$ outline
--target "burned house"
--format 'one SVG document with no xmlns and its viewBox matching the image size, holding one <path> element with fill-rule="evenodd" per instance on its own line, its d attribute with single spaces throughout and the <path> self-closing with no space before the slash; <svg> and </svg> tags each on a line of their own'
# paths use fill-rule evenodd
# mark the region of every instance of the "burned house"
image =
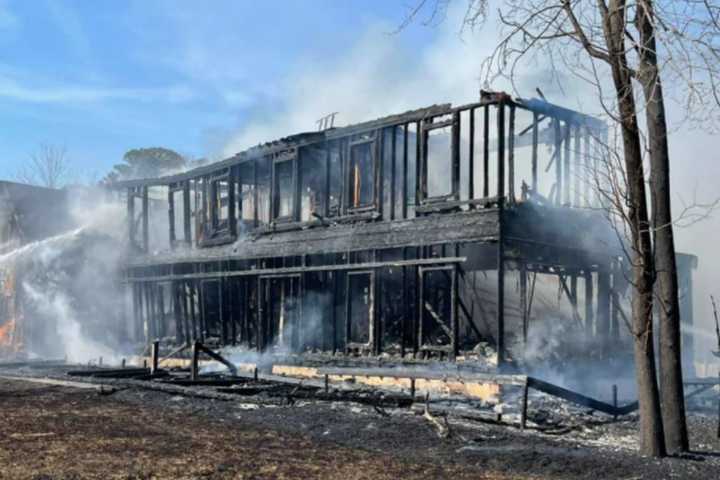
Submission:
<svg viewBox="0 0 720 480">
<path fill-rule="evenodd" d="M 478 103 L 460 106 L 436 105 L 345 127 L 298 134 L 251 148 L 228 159 L 172 176 L 125 181 L 115 185 L 126 192 L 131 253 L 125 279 L 131 299 L 130 320 L 138 339 L 166 339 L 181 345 L 196 340 L 277 354 L 319 352 L 353 358 L 440 359 L 502 367 L 522 360 L 524 348 L 536 336 L 550 334 L 533 328 L 535 324 L 567 325 L 584 339 L 578 354 L 606 358 L 628 337 L 622 318 L 627 286 L 618 235 L 607 219 L 594 186 L 607 126 L 598 119 L 539 100 L 513 99 L 503 93 L 484 93 Z M 166 208 L 153 208 L 158 201 L 166 201 Z"/>
</svg>

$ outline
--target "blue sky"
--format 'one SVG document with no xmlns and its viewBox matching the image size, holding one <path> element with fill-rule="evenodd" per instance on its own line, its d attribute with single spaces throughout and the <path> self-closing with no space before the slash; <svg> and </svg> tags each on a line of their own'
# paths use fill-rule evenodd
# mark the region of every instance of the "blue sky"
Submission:
<svg viewBox="0 0 720 480">
<path fill-rule="evenodd" d="M 439 34 L 436 29 L 414 25 L 395 37 L 386 34 L 400 23 L 411 2 L 380 0 L 335 1 L 327 0 L 285 1 L 63 1 L 39 0 L 31 1 L 0 1 L 0 118 L 1 178 L 12 178 L 19 167 L 41 143 L 65 146 L 77 176 L 101 176 L 131 148 L 146 146 L 165 146 L 191 156 L 222 156 L 233 133 L 260 117 L 288 109 L 286 91 L 296 72 L 312 70 L 313 65 L 334 65 L 371 32 L 375 42 L 392 42 L 396 51 L 409 56 L 414 44 L 426 44 Z"/>
</svg>

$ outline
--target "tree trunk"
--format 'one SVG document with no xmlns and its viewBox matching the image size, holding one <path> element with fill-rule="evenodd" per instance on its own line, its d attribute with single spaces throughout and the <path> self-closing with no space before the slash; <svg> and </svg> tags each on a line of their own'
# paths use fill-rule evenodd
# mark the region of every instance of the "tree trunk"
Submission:
<svg viewBox="0 0 720 480">
<path fill-rule="evenodd" d="M 641 147 L 632 82 L 627 64 L 624 41 L 625 21 L 624 3 L 620 0 L 610 2 L 603 23 L 620 118 L 627 182 L 628 217 L 632 244 L 632 282 L 634 292 L 632 302 L 632 323 L 634 343 L 634 350 L 640 419 L 640 453 L 658 457 L 666 455 L 663 426 L 656 375 L 653 338 L 653 316 L 652 311 L 654 264 L 650 234 Z"/>
<path fill-rule="evenodd" d="M 683 452 L 689 449 L 683 389 L 680 319 L 677 272 L 671 211 L 668 138 L 663 92 L 657 64 L 656 47 L 654 32 L 652 0 L 641 0 L 638 5 L 637 28 L 640 34 L 640 65 L 638 77 L 643 89 L 646 105 L 646 117 L 650 158 L 650 192 L 652 208 L 652 225 L 654 233 L 655 263 L 657 285 L 656 294 L 659 303 L 660 331 L 659 345 L 661 401 L 666 445 L 671 452 Z"/>
</svg>

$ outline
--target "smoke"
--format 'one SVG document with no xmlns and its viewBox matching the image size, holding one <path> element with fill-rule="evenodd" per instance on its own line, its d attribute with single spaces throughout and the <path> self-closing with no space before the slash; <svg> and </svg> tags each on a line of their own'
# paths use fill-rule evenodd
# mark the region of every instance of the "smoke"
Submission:
<svg viewBox="0 0 720 480">
<path fill-rule="evenodd" d="M 431 30 L 432 40 L 426 44 L 408 42 L 409 35 L 388 33 L 395 29 L 397 25 L 377 24 L 370 27 L 351 50 L 344 53 L 339 60 L 304 64 L 288 74 L 277 90 L 282 93 L 280 110 L 259 112 L 229 138 L 223 150 L 225 155 L 232 155 L 245 148 L 295 133 L 317 129 L 317 120 L 333 112 L 339 112 L 334 126 L 351 124 L 436 103 L 473 101 L 479 98 L 480 82 L 478 76 L 481 61 L 490 51 L 490 43 L 483 41 L 486 36 L 469 32 L 461 37 L 458 33 L 462 11 L 452 7 L 446 22 Z"/>
<path fill-rule="evenodd" d="M 295 318 L 289 322 L 284 319 L 276 318 L 278 331 L 274 337 L 272 345 L 261 352 L 248 345 L 230 346 L 220 349 L 220 354 L 227 360 L 235 365 L 248 364 L 255 364 L 260 368 L 271 365 L 279 360 L 315 350 L 322 350 L 323 335 L 328 333 L 323 328 L 333 328 L 328 323 L 326 314 L 327 308 L 332 299 L 330 293 L 314 291 L 306 291 L 302 298 L 302 319 Z M 218 362 L 210 362 L 202 367 L 202 373 L 223 371 L 226 367 Z M 279 316 L 287 315 L 287 311 L 282 313 L 278 312 Z M 292 339 L 297 339 L 297 344 Z"/>
<path fill-rule="evenodd" d="M 88 188 L 70 190 L 68 197 L 71 220 L 65 233 L 28 244 L 0 257 L 0 269 L 14 271 L 17 276 L 17 296 L 22 307 L 18 323 L 25 352 L 32 356 L 51 358 L 65 357 L 73 362 L 85 362 L 102 357 L 107 362 L 117 361 L 128 343 L 122 316 L 124 299 L 118 287 L 119 270 L 123 262 L 125 219 L 124 205 L 110 200 L 104 190 Z"/>
</svg>

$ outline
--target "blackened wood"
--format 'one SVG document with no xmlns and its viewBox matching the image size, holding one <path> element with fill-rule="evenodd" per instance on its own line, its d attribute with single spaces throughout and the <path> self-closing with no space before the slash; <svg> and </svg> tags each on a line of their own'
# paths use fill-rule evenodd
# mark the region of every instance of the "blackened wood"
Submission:
<svg viewBox="0 0 720 480">
<path fill-rule="evenodd" d="M 509 108 L 509 121 L 508 144 L 508 198 L 511 203 L 515 201 L 515 108 L 512 104 Z"/>
<path fill-rule="evenodd" d="M 174 197 L 174 191 L 171 187 L 168 190 L 168 208 L 169 242 L 170 248 L 173 249 L 175 248 L 176 238 L 175 212 Z"/>
<path fill-rule="evenodd" d="M 408 218 L 408 204 L 409 200 L 408 195 L 408 179 L 409 157 L 408 159 L 409 151 L 408 149 L 409 145 L 409 124 L 405 123 L 403 131 L 403 161 L 402 173 L 402 191 L 401 195 L 402 199 L 402 211 L 401 218 L 404 219 Z"/>
<path fill-rule="evenodd" d="M 475 108 L 471 108 L 469 111 L 469 134 L 468 159 L 468 197 L 470 200 L 474 199 L 474 180 L 475 172 L 474 168 L 475 160 Z M 474 208 L 472 205 L 470 208 Z"/>
<path fill-rule="evenodd" d="M 571 138 L 572 124 L 566 122 L 564 137 L 563 141 L 564 145 L 564 153 L 562 157 L 564 161 L 564 171 L 563 178 L 564 176 L 563 191 L 563 205 L 570 205 L 571 200 L 570 191 L 572 182 L 571 173 Z"/>
<path fill-rule="evenodd" d="M 608 344 L 610 329 L 610 278 L 608 270 L 602 269 L 598 271 L 597 290 L 598 288 L 597 297 L 596 332 L 605 348 L 607 348 Z"/>
<path fill-rule="evenodd" d="M 222 259 L 265 258 L 276 256 L 293 256 L 307 254 L 352 251 L 374 248 L 382 249 L 455 242 L 491 241 L 497 239 L 499 216 L 499 210 L 494 208 L 483 209 L 439 216 L 425 216 L 413 219 L 368 223 L 359 228 L 355 225 L 339 225 L 327 228 L 318 228 L 292 232 L 285 232 L 253 238 L 249 237 L 234 245 L 224 247 L 200 249 L 187 253 L 185 257 L 175 254 L 165 259 L 160 255 L 154 255 L 146 259 L 147 263 L 143 263 L 142 257 L 136 259 L 131 265 L 146 265 L 171 264 L 181 262 L 203 262 Z"/>
<path fill-rule="evenodd" d="M 159 340 L 154 340 L 151 345 L 151 361 L 150 374 L 154 374 L 158 371 L 159 351 Z"/>
<path fill-rule="evenodd" d="M 191 380 L 197 381 L 199 376 L 199 367 L 198 363 L 199 359 L 199 352 L 200 354 L 199 347 L 200 343 L 197 339 L 192 345 L 191 368 Z"/>
<path fill-rule="evenodd" d="M 230 370 L 232 374 L 237 375 L 237 369 L 235 365 L 216 352 L 210 349 L 203 344 L 198 342 L 194 344 L 193 358 L 195 362 L 196 357 L 195 352 L 201 352 L 224 365 Z"/>
<path fill-rule="evenodd" d="M 573 182 L 573 206 L 577 207 L 581 207 L 581 181 L 587 178 L 587 172 L 584 172 L 582 162 L 581 149 L 582 127 L 577 124 L 574 134 L 574 154 L 573 171 L 574 175 Z"/>
<path fill-rule="evenodd" d="M 130 245 L 134 245 L 136 240 L 135 215 L 135 193 L 134 188 L 127 188 L 127 211 L 128 233 L 128 237 Z"/>
<path fill-rule="evenodd" d="M 384 170 L 384 154 L 386 138 L 385 129 L 382 129 L 378 131 L 379 140 L 375 142 L 375 156 L 373 164 L 374 170 L 374 177 L 375 189 L 374 191 L 376 208 L 379 213 L 381 219 L 385 209 L 384 200 L 384 180 L 383 176 Z"/>
<path fill-rule="evenodd" d="M 146 185 L 142 190 L 142 231 L 143 239 L 142 248 L 144 252 L 149 252 L 149 207 L 148 188 Z"/>
<path fill-rule="evenodd" d="M 530 388 L 561 398 L 579 405 L 591 408 L 610 415 L 624 415 L 632 412 L 638 409 L 638 402 L 633 402 L 622 407 L 617 407 L 595 399 L 541 380 L 533 377 L 528 377 L 527 381 Z"/>
<path fill-rule="evenodd" d="M 562 198 L 562 159 L 561 148 L 562 138 L 560 121 L 556 119 L 553 120 L 554 130 L 554 138 L 555 142 L 553 154 L 553 158 L 555 162 L 555 196 L 554 200 L 556 205 L 560 205 Z"/>
<path fill-rule="evenodd" d="M 253 167 L 253 217 L 254 227 L 257 228 L 259 224 L 259 209 L 258 202 L 259 198 L 258 169 L 258 164 L 259 160 L 252 161 Z"/>
<path fill-rule="evenodd" d="M 192 245 L 191 221 L 191 217 L 190 184 L 189 180 L 184 182 L 183 183 L 183 220 L 184 238 L 184 242 L 188 245 Z"/>
<path fill-rule="evenodd" d="M 396 172 L 397 156 L 396 152 L 397 148 L 397 137 L 398 127 L 393 125 L 392 130 L 391 150 L 392 149 L 391 157 L 390 178 L 390 203 L 389 208 L 390 212 L 389 219 L 394 220 L 396 216 Z"/>
<path fill-rule="evenodd" d="M 452 270 L 451 301 L 451 346 L 452 348 L 450 358 L 454 362 L 459 353 L 459 305 L 460 301 L 459 288 L 459 280 L 458 267 L 456 264 Z M 455 251 L 458 252 L 457 246 Z"/>
<path fill-rule="evenodd" d="M 422 122 L 418 121 L 416 124 L 416 144 L 415 167 L 415 199 L 414 206 L 416 207 L 420 205 L 421 201 L 424 197 L 422 193 L 421 183 L 422 175 L 422 166 L 425 162 L 423 160 L 423 147 L 422 149 L 424 135 L 422 130 L 423 126 Z"/>
<path fill-rule="evenodd" d="M 490 163 L 489 154 L 489 113 L 490 105 L 483 106 L 483 197 L 489 197 L 489 161 Z"/>
<path fill-rule="evenodd" d="M 533 112 L 532 139 L 532 156 L 531 160 L 532 190 L 537 193 L 538 190 L 538 124 L 539 120 L 537 112 Z"/>
<path fill-rule="evenodd" d="M 519 283 L 520 293 L 520 305 L 522 324 L 523 343 L 527 344 L 528 334 L 528 304 L 527 281 L 527 265 L 523 260 L 520 264 L 520 279 Z"/>
<path fill-rule="evenodd" d="M 498 148 L 497 155 L 497 197 L 505 197 L 505 191 L 506 180 L 505 175 L 505 105 L 501 102 L 498 106 L 497 119 L 498 139 L 497 148 Z"/>
<path fill-rule="evenodd" d="M 324 182 L 323 203 L 324 201 L 323 210 L 323 216 L 327 219 L 330 215 L 330 201 L 331 179 L 331 150 L 329 142 L 325 141 L 323 145 L 325 155 L 324 170 Z"/>
<path fill-rule="evenodd" d="M 452 118 L 451 145 L 451 168 L 452 190 L 453 197 L 459 200 L 460 196 L 461 160 L 460 144 L 461 124 L 461 116 L 459 111 L 455 111 Z"/>
<path fill-rule="evenodd" d="M 526 381 L 523 387 L 522 399 L 521 416 L 521 429 L 525 429 L 527 424 L 528 402 L 529 385 Z"/>
<path fill-rule="evenodd" d="M 583 143 L 584 145 L 582 154 L 583 156 L 583 167 L 585 172 L 584 176 L 585 180 L 584 187 L 584 206 L 589 208 L 592 204 L 592 198 L 591 191 L 593 182 L 597 173 L 594 169 L 591 156 L 591 134 L 590 129 L 586 127 L 583 130 L 584 133 L 583 138 Z"/>
</svg>

